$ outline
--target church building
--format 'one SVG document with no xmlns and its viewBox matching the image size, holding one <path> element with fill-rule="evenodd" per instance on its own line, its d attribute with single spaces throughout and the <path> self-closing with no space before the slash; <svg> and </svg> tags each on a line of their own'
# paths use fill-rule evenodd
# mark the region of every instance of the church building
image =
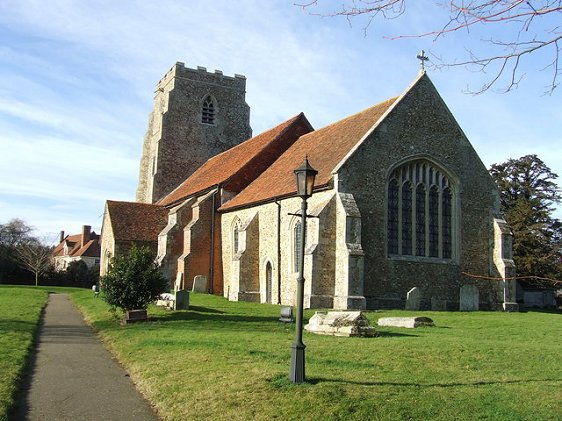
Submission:
<svg viewBox="0 0 562 421">
<path fill-rule="evenodd" d="M 306 159 L 318 172 L 312 197 L 308 201 L 308 215 L 304 253 L 305 307 L 347 309 L 409 308 L 442 310 L 502 309 L 515 299 L 512 277 L 515 270 L 511 254 L 511 234 L 499 211 L 499 193 L 490 175 L 424 70 L 402 94 L 315 131 L 302 113 L 255 137 L 250 137 L 249 108 L 245 102 L 245 77 L 206 72 L 206 68 L 189 69 L 178 62 L 157 85 L 154 110 L 150 117 L 141 162 L 137 203 L 107 201 L 102 231 L 102 275 L 107 268 L 109 259 L 136 243 L 152 246 L 163 271 L 177 288 L 191 288 L 196 275 L 206 277 L 208 291 L 235 300 L 294 305 L 301 250 L 300 198 L 296 196 L 294 170 Z"/>
</svg>

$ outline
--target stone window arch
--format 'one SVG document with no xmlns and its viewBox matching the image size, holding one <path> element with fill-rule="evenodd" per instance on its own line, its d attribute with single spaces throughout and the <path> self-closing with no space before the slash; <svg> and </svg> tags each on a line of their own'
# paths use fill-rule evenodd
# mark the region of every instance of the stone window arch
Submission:
<svg viewBox="0 0 562 421">
<path fill-rule="evenodd" d="M 387 182 L 387 253 L 388 257 L 432 259 L 449 260 L 455 258 L 455 243 L 457 235 L 455 229 L 455 214 L 456 210 L 455 199 L 456 184 L 448 173 L 439 166 L 428 159 L 420 158 L 401 163 L 390 172 Z"/>
<path fill-rule="evenodd" d="M 207 95 L 202 101 L 201 110 L 201 123 L 209 125 L 214 125 L 216 122 L 217 109 L 217 105 L 215 99 L 211 95 Z"/>
<path fill-rule="evenodd" d="M 235 218 L 232 225 L 232 248 L 233 256 L 235 256 L 240 250 L 240 229 L 241 223 L 239 218 Z"/>
</svg>

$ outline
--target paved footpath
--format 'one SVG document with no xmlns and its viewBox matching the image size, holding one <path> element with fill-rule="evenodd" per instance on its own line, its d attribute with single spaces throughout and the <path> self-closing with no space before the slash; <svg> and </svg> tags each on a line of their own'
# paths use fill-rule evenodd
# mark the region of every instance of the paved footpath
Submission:
<svg viewBox="0 0 562 421">
<path fill-rule="evenodd" d="M 38 340 L 37 353 L 29 373 L 29 377 L 19 402 L 19 406 L 13 418 L 14 421 L 36 421 L 41 420 L 56 421 L 77 420 L 81 421 L 116 420 L 154 421 L 159 420 L 148 403 L 136 389 L 125 371 L 103 346 L 90 327 L 85 324 L 81 315 L 66 294 L 50 294 Z"/>
</svg>

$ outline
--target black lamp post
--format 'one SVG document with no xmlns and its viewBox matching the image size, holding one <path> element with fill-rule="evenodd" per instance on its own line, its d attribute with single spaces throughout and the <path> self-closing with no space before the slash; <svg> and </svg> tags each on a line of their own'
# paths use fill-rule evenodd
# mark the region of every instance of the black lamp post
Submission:
<svg viewBox="0 0 562 421">
<path fill-rule="evenodd" d="M 303 274 L 304 268 L 304 257 L 306 232 L 307 200 L 312 194 L 315 177 L 318 171 L 311 167 L 306 157 L 304 163 L 294 171 L 296 177 L 297 187 L 297 196 L 301 197 L 302 201 L 301 206 L 301 222 L 299 268 L 299 272 L 297 282 L 297 302 L 296 331 L 295 342 L 292 347 L 291 362 L 289 374 L 289 379 L 294 383 L 303 383 L 305 380 L 305 346 L 302 341 L 304 293 L 304 278 Z"/>
</svg>

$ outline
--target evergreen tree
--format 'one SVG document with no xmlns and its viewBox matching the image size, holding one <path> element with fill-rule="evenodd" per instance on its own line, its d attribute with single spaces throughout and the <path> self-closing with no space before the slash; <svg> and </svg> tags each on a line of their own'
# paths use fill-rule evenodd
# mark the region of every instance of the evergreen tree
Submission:
<svg viewBox="0 0 562 421">
<path fill-rule="evenodd" d="M 159 270 L 158 266 L 155 262 L 155 257 L 148 247 L 138 247 L 134 245 L 127 255 L 114 257 L 111 261 L 107 274 L 100 279 L 104 299 L 109 304 L 123 310 L 146 309 L 149 304 L 157 299 L 159 295 L 168 289 L 168 282 Z"/>
<path fill-rule="evenodd" d="M 490 172 L 500 190 L 501 208 L 506 220 L 511 227 L 513 234 L 513 252 L 518 276 L 533 276 L 558 279 L 562 279 L 562 225 L 560 221 L 553 217 L 554 205 L 562 201 L 561 191 L 555 182 L 558 177 L 544 162 L 535 155 L 527 155 L 517 159 L 510 159 L 504 163 L 491 165 Z"/>
</svg>

